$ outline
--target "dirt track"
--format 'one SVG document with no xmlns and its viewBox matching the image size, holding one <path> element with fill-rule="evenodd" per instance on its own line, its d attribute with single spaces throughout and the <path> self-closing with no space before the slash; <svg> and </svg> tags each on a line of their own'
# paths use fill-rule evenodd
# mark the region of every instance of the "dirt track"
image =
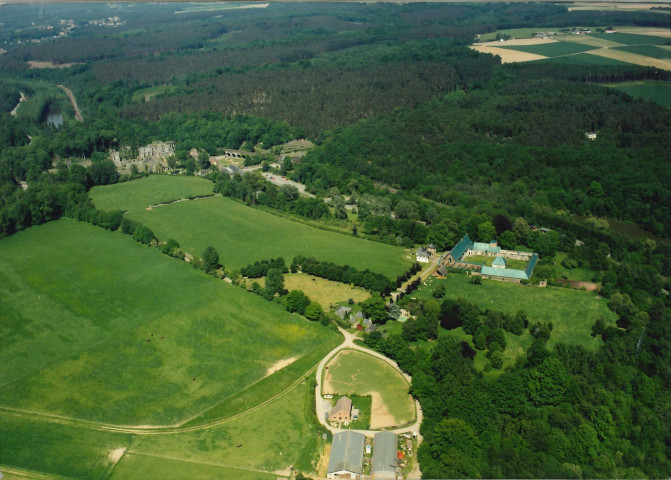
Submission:
<svg viewBox="0 0 671 480">
<path fill-rule="evenodd" d="M 68 96 L 75 112 L 75 117 L 77 121 L 82 122 L 83 118 L 78 107 L 76 100 L 71 90 L 66 87 L 63 85 L 58 84 L 57 86 L 64 90 L 65 92 Z"/>
</svg>

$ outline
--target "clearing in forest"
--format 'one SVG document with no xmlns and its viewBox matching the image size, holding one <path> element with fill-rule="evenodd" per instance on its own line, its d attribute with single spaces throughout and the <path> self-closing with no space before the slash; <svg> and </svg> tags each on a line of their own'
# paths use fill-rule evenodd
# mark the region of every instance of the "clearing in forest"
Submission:
<svg viewBox="0 0 671 480">
<path fill-rule="evenodd" d="M 324 309 L 328 309 L 337 303 L 347 301 L 351 298 L 356 304 L 365 300 L 371 295 L 365 289 L 344 284 L 305 274 L 289 274 L 285 276 L 285 288 L 288 290 L 301 290 L 313 301 L 319 303 Z"/>
<path fill-rule="evenodd" d="M 377 429 L 404 425 L 412 422 L 415 416 L 414 403 L 408 392 L 410 386 L 401 373 L 382 360 L 362 352 L 351 350 L 343 350 L 331 359 L 324 370 L 324 379 L 322 389 L 322 394 L 332 394 L 345 395 L 349 394 L 372 395 L 371 429 Z"/>
<path fill-rule="evenodd" d="M 0 241 L 0 329 L 2 333 L 0 406 L 118 425 L 179 425 L 223 403 L 219 418 L 253 407 L 305 375 L 337 342 L 337 335 L 321 325 L 287 313 L 282 306 L 220 281 L 125 236 L 67 218 L 23 231 Z M 296 357 L 294 362 L 268 377 L 268 369 L 280 360 Z"/>
</svg>

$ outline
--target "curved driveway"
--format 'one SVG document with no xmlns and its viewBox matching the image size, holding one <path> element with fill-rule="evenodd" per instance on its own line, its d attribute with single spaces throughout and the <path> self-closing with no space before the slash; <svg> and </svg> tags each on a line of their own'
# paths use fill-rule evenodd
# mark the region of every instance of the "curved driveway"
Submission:
<svg viewBox="0 0 671 480">
<path fill-rule="evenodd" d="M 344 349 L 348 349 L 357 350 L 380 359 L 384 361 L 400 372 L 407 381 L 411 384 L 411 377 L 403 372 L 400 369 L 395 361 L 379 353 L 354 343 L 356 336 L 339 327 L 339 331 L 343 334 L 345 338 L 343 342 L 326 355 L 318 365 L 316 374 L 317 384 L 315 392 L 317 417 L 320 423 L 326 428 L 333 433 L 349 430 L 331 426 L 325 419 L 326 410 L 322 396 L 322 376 L 325 365 L 340 351 Z M 416 421 L 411 425 L 405 427 L 389 430 L 395 433 L 417 433 L 418 443 L 421 443 L 422 438 L 419 432 L 419 428 L 423 417 L 421 407 L 418 401 L 415 400 Z M 376 433 L 376 430 L 354 430 L 370 437 Z"/>
</svg>

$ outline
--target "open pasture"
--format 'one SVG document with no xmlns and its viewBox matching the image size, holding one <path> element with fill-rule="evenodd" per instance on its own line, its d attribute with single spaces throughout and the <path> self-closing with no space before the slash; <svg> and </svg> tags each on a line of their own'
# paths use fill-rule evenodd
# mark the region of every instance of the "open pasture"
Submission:
<svg viewBox="0 0 671 480">
<path fill-rule="evenodd" d="M 469 283 L 470 277 L 465 275 L 450 274 L 444 279 L 433 278 L 427 281 L 427 285 L 420 288 L 413 296 L 419 298 L 430 298 L 432 290 L 440 283 L 445 284 L 446 297 L 452 299 L 463 298 L 475 304 L 482 309 L 489 308 L 513 315 L 521 309 L 527 314 L 530 322 L 553 323 L 553 330 L 549 345 L 561 342 L 569 344 L 580 345 L 588 349 L 595 349 L 602 343 L 601 339 L 591 337 L 591 328 L 599 317 L 603 317 L 608 324 L 614 324 L 617 316 L 607 308 L 607 300 L 594 294 L 565 288 L 553 287 L 543 288 L 483 279 L 481 285 L 473 285 Z"/>
<path fill-rule="evenodd" d="M 276 472 L 281 476 L 290 476 L 289 465 L 296 465 L 299 458 L 304 455 L 316 457 L 317 452 L 312 450 L 316 445 L 315 438 L 322 434 L 315 429 L 316 418 L 309 417 L 308 401 L 313 398 L 310 394 L 308 382 L 302 381 L 292 389 L 263 407 L 218 425 L 193 431 L 162 435 L 137 435 L 129 451 L 130 456 L 124 457 L 117 467 L 120 473 L 111 478 L 130 478 L 121 472 L 131 472 L 130 466 L 123 466 L 126 460 L 132 461 L 131 465 L 143 463 L 147 469 L 167 459 L 181 460 L 176 465 L 183 478 L 192 478 L 189 472 L 196 470 L 201 466 L 209 464 L 222 468 L 230 468 L 235 476 L 223 475 L 219 478 L 239 478 L 236 470 L 248 471 L 250 476 L 240 478 L 264 478 Z"/>
<path fill-rule="evenodd" d="M 372 396 L 371 428 L 375 429 L 402 425 L 412 422 L 415 416 L 414 403 L 408 392 L 409 386 L 404 377 L 386 362 L 365 353 L 352 350 L 343 350 L 330 360 L 324 372 L 323 394 L 334 394 L 345 395 L 349 394 L 368 395 Z"/>
<path fill-rule="evenodd" d="M 640 98 L 651 101 L 663 106 L 671 108 L 671 82 L 663 81 L 641 81 L 639 82 L 627 82 L 625 83 L 606 85 L 612 88 L 622 91 L 635 98 Z M 660 238 L 653 235 L 648 232 L 640 231 L 644 234 L 639 234 L 634 238 L 652 238 L 656 241 L 660 241 Z M 611 223 L 611 229 L 615 230 L 619 225 Z M 626 235 L 627 231 L 621 232 Z M 631 225 L 625 225 L 628 227 Z"/>
<path fill-rule="evenodd" d="M 0 302 L 0 325 L 3 341 L 0 405 L 100 422 L 125 425 L 179 425 L 267 376 L 269 367 L 283 359 L 308 355 L 337 336 L 324 327 L 283 311 L 282 307 L 189 268 L 186 263 L 164 256 L 155 249 L 138 244 L 126 236 L 64 218 L 20 233 L 0 241 Z M 248 403 L 249 408 L 269 397 L 261 391 Z M 310 369 L 310 364 L 301 372 L 295 372 L 294 380 Z"/>
<path fill-rule="evenodd" d="M 360 270 L 367 269 L 394 278 L 406 270 L 411 262 L 405 256 L 402 248 L 322 230 L 243 205 L 225 197 L 214 197 L 192 201 L 180 202 L 154 208 L 150 211 L 133 211 L 129 217 L 150 227 L 160 239 L 175 238 L 181 245 L 182 249 L 198 256 L 210 245 L 218 251 L 221 263 L 230 268 L 238 269 L 259 260 L 282 257 L 288 262 L 296 255 L 310 256 L 342 265 L 350 265 Z"/>
<path fill-rule="evenodd" d="M 344 284 L 305 274 L 289 274 L 285 276 L 285 288 L 288 290 L 301 290 L 313 301 L 319 303 L 324 309 L 328 309 L 337 303 L 347 301 L 351 298 L 357 303 L 366 300 L 370 295 L 365 289 Z"/>
<path fill-rule="evenodd" d="M 157 434 L 138 434 L 110 432 L 100 428 L 71 425 L 67 421 L 56 423 L 44 418 L 30 418 L 30 415 L 0 412 L 2 428 L 3 461 L 1 470 L 5 473 L 6 469 L 27 472 L 25 478 L 101 478 L 121 479 L 142 478 L 185 478 L 194 479 L 233 478 L 245 480 L 268 480 L 290 476 L 289 465 L 309 465 L 318 455 L 318 437 L 322 434 L 315 429 L 315 418 L 311 415 L 314 399 L 311 386 L 304 379 L 262 407 L 211 427 Z"/>
<path fill-rule="evenodd" d="M 89 194 L 96 208 L 106 211 L 118 210 L 125 211 L 135 211 L 145 209 L 152 205 L 213 194 L 214 184 L 206 179 L 189 176 L 150 175 L 150 176 L 128 182 L 111 185 L 94 187 Z"/>
</svg>

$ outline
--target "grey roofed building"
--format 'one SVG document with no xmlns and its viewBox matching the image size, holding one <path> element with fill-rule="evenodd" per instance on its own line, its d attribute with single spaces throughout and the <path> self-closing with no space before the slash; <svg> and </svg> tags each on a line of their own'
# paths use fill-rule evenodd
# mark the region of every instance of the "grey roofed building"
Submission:
<svg viewBox="0 0 671 480">
<path fill-rule="evenodd" d="M 350 313 L 352 309 L 349 307 L 344 306 L 340 306 L 339 308 L 335 310 L 335 312 L 341 319 L 342 320 Z"/>
<path fill-rule="evenodd" d="M 365 330 L 366 333 L 371 333 L 377 330 L 377 326 L 374 324 L 372 323 L 366 327 Z"/>
<path fill-rule="evenodd" d="M 352 431 L 347 431 L 334 434 L 327 472 L 327 478 L 332 479 L 338 478 L 342 475 L 348 475 L 348 478 L 361 478 L 363 471 L 363 457 L 365 438 L 363 434 Z"/>
<path fill-rule="evenodd" d="M 387 431 L 376 432 L 374 437 L 373 450 L 372 475 L 375 480 L 395 480 L 397 469 L 397 444 L 398 438 L 395 433 Z"/>
</svg>

